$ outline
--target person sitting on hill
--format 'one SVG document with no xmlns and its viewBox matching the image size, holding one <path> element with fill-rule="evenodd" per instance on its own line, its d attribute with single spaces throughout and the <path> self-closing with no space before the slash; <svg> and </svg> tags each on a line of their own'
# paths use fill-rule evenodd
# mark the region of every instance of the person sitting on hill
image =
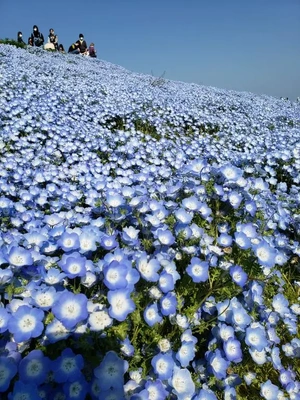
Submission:
<svg viewBox="0 0 300 400">
<path fill-rule="evenodd" d="M 31 35 L 28 39 L 28 44 L 29 46 L 33 46 L 33 41 Z"/>
<path fill-rule="evenodd" d="M 71 53 L 74 54 L 78 54 L 87 55 L 88 50 L 87 49 L 87 45 L 85 40 L 83 34 L 79 34 L 79 40 L 76 41 L 72 46 L 76 45 L 75 46 L 75 47 Z"/>
<path fill-rule="evenodd" d="M 54 33 L 54 29 L 52 27 L 49 31 L 48 39 L 48 43 L 46 44 L 51 44 L 53 49 L 58 50 L 58 36 Z"/>
<path fill-rule="evenodd" d="M 43 35 L 39 30 L 36 24 L 35 26 L 34 24 L 33 29 L 33 33 L 31 35 L 32 41 L 34 46 L 41 47 L 44 43 L 44 37 Z"/>
<path fill-rule="evenodd" d="M 65 52 L 64 48 L 62 44 L 59 44 L 58 49 L 59 52 L 61 53 L 65 53 Z"/>
<path fill-rule="evenodd" d="M 76 42 L 74 43 L 69 47 L 68 52 L 68 53 L 75 54 L 79 54 L 80 52 L 79 48 L 79 44 Z"/>
<path fill-rule="evenodd" d="M 25 45 L 25 41 L 24 43 L 22 36 L 22 32 L 19 31 L 17 37 L 17 41 L 18 43 L 23 44 Z"/>
<path fill-rule="evenodd" d="M 94 45 L 94 43 L 91 43 L 88 50 L 89 56 L 95 58 L 97 57 L 96 52 Z"/>
</svg>

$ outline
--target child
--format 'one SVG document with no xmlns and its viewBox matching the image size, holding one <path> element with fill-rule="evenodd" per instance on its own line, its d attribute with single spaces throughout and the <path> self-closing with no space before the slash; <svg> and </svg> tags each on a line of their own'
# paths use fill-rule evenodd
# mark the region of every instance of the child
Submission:
<svg viewBox="0 0 300 400">
<path fill-rule="evenodd" d="M 94 47 L 94 43 L 91 43 L 88 50 L 89 56 L 95 58 L 97 57 L 95 48 Z"/>
</svg>

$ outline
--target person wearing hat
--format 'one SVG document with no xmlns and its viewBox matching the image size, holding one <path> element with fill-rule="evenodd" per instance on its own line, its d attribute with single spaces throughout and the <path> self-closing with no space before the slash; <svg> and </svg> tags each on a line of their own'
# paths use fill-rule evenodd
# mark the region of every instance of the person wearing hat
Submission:
<svg viewBox="0 0 300 400">
<path fill-rule="evenodd" d="M 31 35 L 32 42 L 34 46 L 41 47 L 44 43 L 44 37 L 43 35 L 39 30 L 36 24 L 35 26 L 34 24 L 33 29 L 33 33 Z"/>
</svg>

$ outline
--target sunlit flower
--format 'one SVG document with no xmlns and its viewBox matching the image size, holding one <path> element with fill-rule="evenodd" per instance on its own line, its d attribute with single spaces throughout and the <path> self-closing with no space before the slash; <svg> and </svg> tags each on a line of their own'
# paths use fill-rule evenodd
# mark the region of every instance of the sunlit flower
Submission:
<svg viewBox="0 0 300 400">
<path fill-rule="evenodd" d="M 8 322 L 8 329 L 14 336 L 15 341 L 19 343 L 29 339 L 32 337 L 38 337 L 43 331 L 44 327 L 43 320 L 44 316 L 44 312 L 37 308 L 32 308 L 25 305 L 19 307 L 16 312 L 12 314 Z"/>
<path fill-rule="evenodd" d="M 130 313 L 134 311 L 136 307 L 134 302 L 130 297 L 130 290 L 122 288 L 117 290 L 109 290 L 107 296 L 108 301 L 110 304 L 109 310 L 108 310 L 110 317 L 114 318 L 119 321 L 124 321 Z"/>
<path fill-rule="evenodd" d="M 84 320 L 88 317 L 87 306 L 87 297 L 83 294 L 74 294 L 68 291 L 64 291 L 59 297 L 57 301 L 52 308 L 53 315 L 68 329 L 73 329 L 78 323 Z"/>
</svg>

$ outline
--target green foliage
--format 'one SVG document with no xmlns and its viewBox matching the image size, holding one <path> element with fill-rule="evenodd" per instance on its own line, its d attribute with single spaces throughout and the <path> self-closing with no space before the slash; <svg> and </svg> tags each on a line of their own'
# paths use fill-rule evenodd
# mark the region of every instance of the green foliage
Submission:
<svg viewBox="0 0 300 400">
<path fill-rule="evenodd" d="M 6 38 L 4 39 L 0 39 L 0 44 L 11 45 L 12 45 L 19 48 L 27 48 L 27 45 L 22 43 L 19 43 L 18 41 L 11 39 Z"/>
</svg>

